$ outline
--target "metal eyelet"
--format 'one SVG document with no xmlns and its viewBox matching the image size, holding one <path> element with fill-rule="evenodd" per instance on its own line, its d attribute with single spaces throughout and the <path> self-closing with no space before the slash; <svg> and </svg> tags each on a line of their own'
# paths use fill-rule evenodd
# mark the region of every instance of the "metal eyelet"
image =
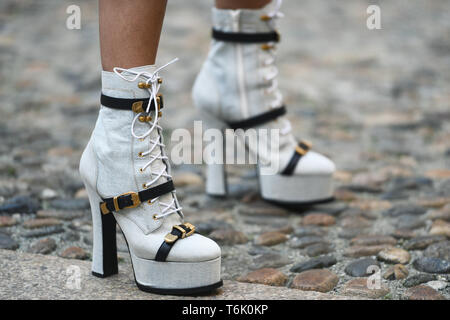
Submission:
<svg viewBox="0 0 450 320">
<path fill-rule="evenodd" d="M 143 89 L 147 88 L 147 89 L 151 87 L 151 85 L 147 83 L 143 82 L 139 82 L 138 84 L 138 88 Z"/>
<path fill-rule="evenodd" d="M 158 220 L 157 215 L 158 214 L 153 214 L 152 218 L 154 219 L 152 220 Z"/>
<path fill-rule="evenodd" d="M 141 152 L 139 152 L 138 155 L 139 157 L 143 157 L 143 153 Z"/>
<path fill-rule="evenodd" d="M 143 114 L 139 116 L 138 119 L 141 122 L 148 122 L 152 121 L 152 117 L 148 115 Z"/>
<path fill-rule="evenodd" d="M 262 50 L 269 50 L 274 48 L 274 46 L 269 44 L 262 44 L 261 47 Z"/>
<path fill-rule="evenodd" d="M 260 15 L 260 20 L 264 21 L 268 21 L 272 19 L 270 16 L 266 15 L 262 15 L 261 17 Z"/>
</svg>

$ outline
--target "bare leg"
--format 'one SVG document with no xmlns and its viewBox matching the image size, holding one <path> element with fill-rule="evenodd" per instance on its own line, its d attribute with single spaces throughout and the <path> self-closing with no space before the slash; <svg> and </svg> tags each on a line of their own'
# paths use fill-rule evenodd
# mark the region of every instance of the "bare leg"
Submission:
<svg viewBox="0 0 450 320">
<path fill-rule="evenodd" d="M 256 9 L 264 7 L 266 5 L 272 1 L 270 0 L 216 0 L 216 8 L 223 9 Z"/>
<path fill-rule="evenodd" d="M 100 43 L 101 51 L 101 57 L 103 70 L 110 71 L 115 67 L 129 68 L 146 65 L 150 65 L 155 63 L 156 55 L 166 7 L 167 0 L 99 0 Z"/>
</svg>

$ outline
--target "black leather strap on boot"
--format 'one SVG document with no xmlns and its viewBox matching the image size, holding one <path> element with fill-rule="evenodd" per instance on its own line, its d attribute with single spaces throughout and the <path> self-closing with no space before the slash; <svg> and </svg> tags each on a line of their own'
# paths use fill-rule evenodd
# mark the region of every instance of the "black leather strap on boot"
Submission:
<svg viewBox="0 0 450 320">
<path fill-rule="evenodd" d="M 291 158 L 285 169 L 283 170 L 281 174 L 284 175 L 292 175 L 299 161 L 311 148 L 311 144 L 308 142 L 304 141 L 300 141 L 297 146 L 294 153 Z"/>
<path fill-rule="evenodd" d="M 100 207 L 102 214 L 107 214 L 112 212 L 116 212 L 123 209 L 136 207 L 143 202 L 156 198 L 162 195 L 166 194 L 175 190 L 172 180 L 169 181 L 151 188 L 138 192 L 133 192 L 131 191 L 112 198 L 103 199 L 103 203 L 100 203 Z"/>
<path fill-rule="evenodd" d="M 177 225 L 173 226 L 172 231 L 166 235 L 164 241 L 160 247 L 155 257 L 155 260 L 162 262 L 166 261 L 168 255 L 173 246 L 178 240 L 183 239 L 191 235 L 195 232 L 195 226 L 189 223 L 183 223 L 185 224 Z"/>
<path fill-rule="evenodd" d="M 130 110 L 136 113 L 140 113 L 145 112 L 150 99 L 151 98 L 133 99 L 117 98 L 108 96 L 101 93 L 101 105 L 110 108 L 122 110 Z M 163 96 L 159 93 L 156 98 L 157 101 L 158 111 L 163 108 Z M 151 101 L 150 111 L 155 111 L 155 104 L 153 98 Z"/>
<path fill-rule="evenodd" d="M 239 121 L 233 122 L 228 122 L 229 127 L 235 130 L 238 129 L 244 129 L 244 130 L 249 128 L 254 127 L 270 122 L 283 115 L 286 114 L 286 109 L 284 105 L 278 108 L 272 109 L 266 112 L 256 116 Z"/>
<path fill-rule="evenodd" d="M 278 32 L 274 31 L 262 33 L 252 33 L 230 32 L 225 32 L 214 29 L 212 29 L 212 36 L 215 40 L 228 42 L 241 43 L 258 43 L 275 42 L 279 42 L 280 36 Z"/>
</svg>

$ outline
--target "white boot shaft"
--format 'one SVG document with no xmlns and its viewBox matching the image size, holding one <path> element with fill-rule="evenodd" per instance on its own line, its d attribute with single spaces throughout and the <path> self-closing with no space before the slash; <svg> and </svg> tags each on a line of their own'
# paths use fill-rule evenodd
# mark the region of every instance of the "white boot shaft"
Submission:
<svg viewBox="0 0 450 320">
<path fill-rule="evenodd" d="M 157 156 L 163 152 L 163 148 L 155 147 L 148 156 L 139 156 L 148 152 L 153 145 L 150 141 L 160 141 L 159 131 L 155 128 L 147 138 L 141 139 L 135 138 L 132 134 L 132 124 L 136 114 L 130 111 L 113 109 L 102 106 L 90 142 L 97 160 L 97 177 L 91 176 L 91 169 L 87 170 L 85 179 L 94 187 L 102 198 L 110 198 L 131 191 L 142 190 L 147 183 L 153 179 L 152 173 L 166 172 L 170 170 L 167 162 L 160 160 L 155 161 L 148 167 L 144 169 L 151 156 Z M 160 227 L 162 220 L 155 220 L 153 216 L 162 212 L 160 202 L 169 203 L 177 197 L 173 194 L 166 194 L 150 205 L 146 204 L 116 216 L 119 221 L 125 217 L 135 222 L 145 235 Z M 126 81 L 118 77 L 115 73 L 102 71 L 102 94 L 117 98 L 150 98 L 149 91 L 138 88 L 139 79 L 133 82 Z M 149 128 L 149 124 L 135 121 L 134 131 L 139 135 L 144 134 Z M 175 214 L 167 218 L 172 224 L 181 223 L 181 218 Z M 139 67 L 132 70 L 152 72 L 156 69 L 154 66 Z M 167 181 L 166 177 L 161 177 L 152 185 L 157 185 Z M 166 226 L 170 228 L 170 222 Z"/>
<path fill-rule="evenodd" d="M 277 72 L 274 59 L 275 49 L 263 49 L 263 44 L 245 44 L 217 41 L 213 39 L 208 56 L 198 76 L 193 89 L 193 98 L 196 105 L 200 109 L 211 113 L 226 121 L 234 121 L 260 114 L 282 104 L 282 97 L 278 90 L 270 90 Z M 229 32 L 261 33 L 275 31 L 275 20 L 261 20 L 261 18 L 269 15 L 270 7 L 257 10 L 244 9 L 238 10 L 228 10 L 213 8 L 212 12 L 213 28 L 220 31 Z"/>
</svg>

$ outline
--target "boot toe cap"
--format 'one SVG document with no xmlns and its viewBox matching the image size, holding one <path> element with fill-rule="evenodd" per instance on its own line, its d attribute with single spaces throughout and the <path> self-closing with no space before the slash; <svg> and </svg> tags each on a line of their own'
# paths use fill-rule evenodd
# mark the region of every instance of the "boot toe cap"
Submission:
<svg viewBox="0 0 450 320">
<path fill-rule="evenodd" d="M 301 158 L 296 168 L 295 174 L 304 175 L 318 174 L 323 175 L 331 175 L 335 172 L 336 168 L 335 164 L 327 157 L 323 155 L 313 151 L 309 151 L 306 155 Z"/>
<path fill-rule="evenodd" d="M 167 261 L 178 262 L 196 262 L 212 260 L 221 257 L 221 250 L 217 243 L 210 239 L 204 236 L 198 234 L 194 234 L 190 236 L 183 239 L 178 240 L 173 246 L 167 258 Z"/>
</svg>

